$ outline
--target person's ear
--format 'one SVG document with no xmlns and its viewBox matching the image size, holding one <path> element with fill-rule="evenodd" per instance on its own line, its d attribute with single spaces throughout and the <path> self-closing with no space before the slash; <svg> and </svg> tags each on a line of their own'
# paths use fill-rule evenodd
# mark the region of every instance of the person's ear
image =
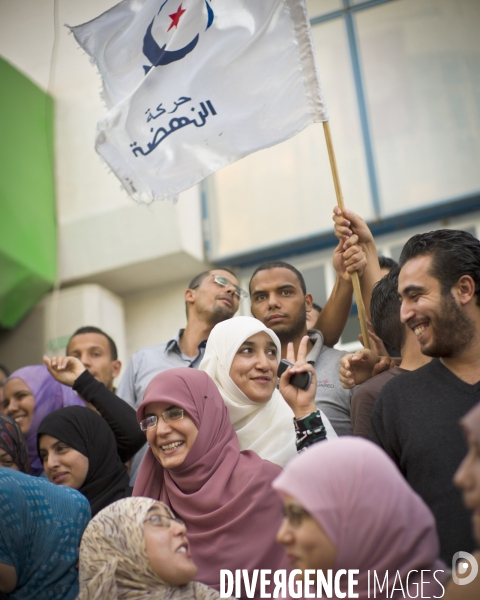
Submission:
<svg viewBox="0 0 480 600">
<path fill-rule="evenodd" d="M 117 360 L 116 360 L 112 362 L 112 378 L 115 379 L 118 375 L 120 372 L 122 364 L 121 361 Z"/>
<path fill-rule="evenodd" d="M 470 275 L 462 275 L 454 286 L 453 290 L 454 294 L 457 298 L 459 303 L 464 306 L 474 299 L 475 293 L 475 283 L 473 279 Z"/>
<path fill-rule="evenodd" d="M 313 303 L 313 298 L 312 294 L 308 293 L 305 295 L 306 313 L 311 312 Z"/>
<path fill-rule="evenodd" d="M 193 304 L 195 301 L 196 295 L 196 291 L 191 289 L 187 289 L 185 292 L 184 297 L 186 303 L 189 304 Z"/>
</svg>

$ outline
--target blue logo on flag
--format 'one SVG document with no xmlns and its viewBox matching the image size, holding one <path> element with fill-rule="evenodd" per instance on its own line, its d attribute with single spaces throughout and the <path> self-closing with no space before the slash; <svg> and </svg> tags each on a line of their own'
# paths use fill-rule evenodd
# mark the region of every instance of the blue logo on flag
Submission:
<svg viewBox="0 0 480 600">
<path fill-rule="evenodd" d="M 152 20 L 148 27 L 143 40 L 143 52 L 151 64 L 143 67 L 146 75 L 152 67 L 163 66 L 182 59 L 196 47 L 199 39 L 199 32 L 186 45 L 174 50 L 166 50 L 167 43 L 160 47 L 154 38 L 152 30 L 157 17 L 164 17 L 163 22 L 166 29 L 165 33 L 169 33 L 172 30 L 178 30 L 180 22 L 189 9 L 183 7 L 183 1 L 179 4 L 175 12 L 168 14 L 168 27 L 166 26 L 167 20 L 166 14 L 167 10 L 162 13 L 162 9 L 170 2 L 171 6 L 178 4 L 178 0 L 165 0 L 161 6 L 157 14 Z M 214 13 L 209 3 L 209 0 L 205 0 L 207 12 L 207 25 L 205 31 L 212 25 L 214 18 Z"/>
</svg>

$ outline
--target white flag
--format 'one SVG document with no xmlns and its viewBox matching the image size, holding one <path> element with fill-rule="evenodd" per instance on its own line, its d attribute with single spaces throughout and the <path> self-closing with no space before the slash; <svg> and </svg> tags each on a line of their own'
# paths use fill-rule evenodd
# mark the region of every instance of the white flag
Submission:
<svg viewBox="0 0 480 600">
<path fill-rule="evenodd" d="M 103 78 L 104 95 L 109 111 L 97 124 L 96 149 L 119 178 L 129 193 L 143 201 L 173 197 L 217 170 L 253 152 L 286 140 L 310 124 L 328 120 L 317 71 L 308 17 L 304 0 L 124 0 L 101 16 L 83 25 L 71 28 L 78 42 L 93 58 Z"/>
</svg>

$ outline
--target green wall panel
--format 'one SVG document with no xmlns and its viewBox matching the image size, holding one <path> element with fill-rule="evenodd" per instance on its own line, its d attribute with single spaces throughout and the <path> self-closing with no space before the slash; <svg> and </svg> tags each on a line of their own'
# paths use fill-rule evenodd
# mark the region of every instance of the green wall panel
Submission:
<svg viewBox="0 0 480 600">
<path fill-rule="evenodd" d="M 54 154 L 53 141 L 53 116 L 54 106 L 52 98 L 0 57 L 0 169 L 2 174 L 0 178 L 0 326 L 12 328 L 55 283 L 57 260 L 55 202 L 53 167 Z"/>
</svg>

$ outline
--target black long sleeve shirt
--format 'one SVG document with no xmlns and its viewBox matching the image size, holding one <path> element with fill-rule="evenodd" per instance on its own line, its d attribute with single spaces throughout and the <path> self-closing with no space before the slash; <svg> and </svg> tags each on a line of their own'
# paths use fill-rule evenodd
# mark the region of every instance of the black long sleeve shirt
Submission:
<svg viewBox="0 0 480 600">
<path fill-rule="evenodd" d="M 146 436 L 141 430 L 137 422 L 135 410 L 113 392 L 107 389 L 105 385 L 94 378 L 86 369 L 74 382 L 73 389 L 86 401 L 92 404 L 109 425 L 113 432 L 117 443 L 117 451 L 123 463 L 131 459 L 146 442 Z"/>
</svg>

